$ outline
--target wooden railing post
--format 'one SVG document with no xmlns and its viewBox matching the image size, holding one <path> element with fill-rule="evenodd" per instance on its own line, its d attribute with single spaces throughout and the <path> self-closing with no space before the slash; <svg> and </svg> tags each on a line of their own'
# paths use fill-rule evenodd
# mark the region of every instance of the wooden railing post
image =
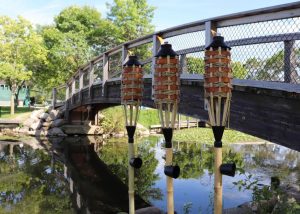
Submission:
<svg viewBox="0 0 300 214">
<path fill-rule="evenodd" d="M 152 84 L 152 100 L 153 98 L 154 91 L 153 85 L 154 87 L 154 81 L 155 65 L 155 56 L 158 52 L 159 49 L 161 45 L 159 40 L 158 39 L 157 35 L 156 34 L 152 36 L 153 45 L 152 52 L 152 57 L 151 68 Z"/>
<path fill-rule="evenodd" d="M 212 41 L 213 35 L 212 31 L 217 32 L 216 24 L 211 21 L 207 21 L 206 23 L 205 21 L 205 46 L 208 46 Z"/>
<path fill-rule="evenodd" d="M 211 21 L 207 21 L 206 23 L 205 21 L 205 47 L 207 47 L 212 41 L 213 35 L 212 31 L 214 31 L 216 34 L 217 32 L 216 24 L 215 23 Z M 208 100 L 204 99 L 204 110 L 208 111 L 207 105 L 207 101 Z"/>
<path fill-rule="evenodd" d="M 102 96 L 106 95 L 105 94 L 105 84 L 108 79 L 109 65 L 108 56 L 107 54 L 103 54 L 103 71 L 102 86 Z"/>
<path fill-rule="evenodd" d="M 94 66 L 93 62 L 90 63 L 89 72 L 89 98 L 91 98 L 92 90 L 92 86 L 94 82 Z"/>
<path fill-rule="evenodd" d="M 54 88 L 52 90 L 52 107 L 55 108 L 57 96 L 57 90 L 58 89 Z"/>
<path fill-rule="evenodd" d="M 122 48 L 122 66 L 123 68 L 123 64 L 128 60 L 129 53 L 128 55 L 128 49 L 126 45 L 123 45 Z"/>
<path fill-rule="evenodd" d="M 79 91 L 81 91 L 83 87 L 83 78 L 84 74 L 83 70 L 80 69 L 79 74 Z"/>
<path fill-rule="evenodd" d="M 187 73 L 188 72 L 187 65 L 187 59 L 186 54 L 182 54 L 180 57 L 180 69 L 181 67 L 180 73 Z"/>
<path fill-rule="evenodd" d="M 65 100 L 68 100 L 70 97 L 69 84 L 66 84 L 66 89 Z"/>
<path fill-rule="evenodd" d="M 297 83 L 298 76 L 296 70 L 297 65 L 296 64 L 295 42 L 295 40 L 286 40 L 288 41 L 284 41 L 284 82 L 289 83 Z"/>
<path fill-rule="evenodd" d="M 72 94 L 71 92 L 72 96 L 76 93 L 76 81 L 74 76 L 72 79 L 71 85 L 72 83 Z"/>
<path fill-rule="evenodd" d="M 73 97 L 76 92 L 76 81 L 74 76 L 72 79 L 71 85 L 72 89 L 71 94 L 72 96 L 71 103 L 75 102 L 74 101 Z"/>
</svg>

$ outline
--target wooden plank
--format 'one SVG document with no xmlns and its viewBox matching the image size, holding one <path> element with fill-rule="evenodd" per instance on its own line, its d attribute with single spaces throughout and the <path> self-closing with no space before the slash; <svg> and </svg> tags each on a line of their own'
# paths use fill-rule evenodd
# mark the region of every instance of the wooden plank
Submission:
<svg viewBox="0 0 300 214">
<path fill-rule="evenodd" d="M 217 32 L 216 23 L 212 21 L 209 21 L 205 22 L 205 47 L 210 45 L 212 41 L 213 37 L 213 35 L 212 31 L 213 31 Z"/>
<path fill-rule="evenodd" d="M 269 8 L 271 9 L 265 8 L 261 9 L 252 11 L 242 12 L 236 14 L 232 14 L 227 16 L 214 18 L 215 19 L 212 19 L 217 21 L 217 26 L 218 28 L 237 25 L 255 23 L 259 22 L 276 20 L 281 19 L 291 18 L 300 16 L 300 13 L 299 2 L 295 3 L 297 4 L 289 4 L 292 6 L 285 9 L 282 5 L 281 5 Z M 296 8 L 291 8 L 293 7 L 298 7 Z"/>
<path fill-rule="evenodd" d="M 142 37 L 139 39 L 132 41 L 128 41 L 130 42 L 124 43 L 127 45 L 128 49 L 129 49 L 139 46 L 153 42 L 152 41 L 152 35 L 149 35 L 145 37 Z"/>
<path fill-rule="evenodd" d="M 205 50 L 205 46 L 203 45 L 203 46 L 192 47 L 192 48 L 183 49 L 176 51 L 178 53 L 176 54 L 183 55 L 191 53 L 200 52 Z"/>
<path fill-rule="evenodd" d="M 281 34 L 264 36 L 248 38 L 235 40 L 227 41 L 226 42 L 227 45 L 232 47 L 235 46 L 240 46 L 258 44 L 262 44 L 276 42 L 280 42 L 288 40 L 300 40 L 300 33 L 290 33 L 286 34 Z"/>
<path fill-rule="evenodd" d="M 160 34 L 165 38 L 168 38 L 185 34 L 201 31 L 204 31 L 205 29 L 205 27 L 203 23 L 199 23 L 194 26 L 186 26 L 182 28 L 179 28 L 175 30 L 167 30 L 169 29 L 162 31 L 164 32 L 157 32 Z"/>
<path fill-rule="evenodd" d="M 108 59 L 108 55 L 106 54 L 104 55 L 103 56 L 103 70 L 102 85 L 102 96 L 104 96 L 105 92 L 105 84 L 108 79 L 109 66 Z"/>
</svg>

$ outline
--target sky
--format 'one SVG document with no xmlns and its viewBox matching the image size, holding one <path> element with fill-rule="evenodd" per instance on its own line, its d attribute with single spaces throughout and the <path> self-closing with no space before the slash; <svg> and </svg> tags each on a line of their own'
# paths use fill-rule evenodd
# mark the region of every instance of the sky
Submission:
<svg viewBox="0 0 300 214">
<path fill-rule="evenodd" d="M 156 8 L 153 20 L 153 24 L 156 26 L 156 30 L 160 30 L 195 21 L 219 16 L 266 7 L 294 2 L 296 0 L 218 0 L 148 0 L 148 3 Z M 29 20 L 34 24 L 49 24 L 53 23 L 53 18 L 63 9 L 71 5 L 88 5 L 97 8 L 101 13 L 104 18 L 107 12 L 106 2 L 111 3 L 114 1 L 112 0 L 45 0 L 0 0 L 0 15 L 6 15 L 14 18 L 19 15 L 20 15 Z"/>
</svg>

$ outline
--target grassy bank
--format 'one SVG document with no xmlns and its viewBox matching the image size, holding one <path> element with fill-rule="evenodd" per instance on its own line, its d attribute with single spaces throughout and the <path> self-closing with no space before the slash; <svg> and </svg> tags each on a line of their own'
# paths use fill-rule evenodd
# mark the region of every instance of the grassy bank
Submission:
<svg viewBox="0 0 300 214">
<path fill-rule="evenodd" d="M 209 144 L 212 144 L 214 141 L 212 130 L 209 128 L 192 128 L 188 129 L 184 129 L 177 131 L 175 131 L 173 140 L 183 142 L 201 142 Z M 123 110 L 121 106 L 116 107 L 112 107 L 107 109 L 102 112 L 105 116 L 105 118 L 101 124 L 104 128 L 106 132 L 115 131 L 115 132 L 119 131 L 124 130 L 124 126 L 125 122 L 124 119 Z M 251 142 L 262 141 L 262 140 L 253 136 L 242 133 L 237 131 L 231 130 L 225 130 L 223 138 L 223 143 L 247 142 Z M 141 109 L 138 121 L 141 124 L 148 129 L 150 125 L 156 125 L 160 124 L 156 109 L 151 109 L 147 108 L 145 109 Z"/>
<path fill-rule="evenodd" d="M 105 117 L 105 118 L 101 123 L 101 124 L 104 128 L 104 129 L 108 131 L 113 129 L 116 131 L 123 130 L 125 122 L 124 118 L 123 107 L 119 106 L 115 107 L 113 107 L 103 110 L 102 113 Z M 141 109 L 138 120 L 138 123 L 142 124 L 144 127 L 149 128 L 150 125 L 153 125 L 160 124 L 159 119 L 157 114 L 157 110 L 153 109 Z"/>
<path fill-rule="evenodd" d="M 214 141 L 213 133 L 211 129 L 212 128 L 192 128 L 188 129 L 184 129 L 176 131 L 175 131 L 173 139 L 174 141 L 187 142 L 200 142 L 208 144 L 212 144 Z M 232 130 L 225 130 L 222 141 L 224 143 L 247 142 L 251 142 L 262 141 L 262 140 L 256 137 L 236 131 Z"/>
<path fill-rule="evenodd" d="M 148 128 L 151 126 L 149 125 L 156 125 L 160 124 L 159 117 L 158 119 L 158 114 L 156 109 L 142 109 L 140 113 L 139 120 L 137 121 L 145 127 Z"/>
<path fill-rule="evenodd" d="M 10 107 L 1 107 L 0 119 L 13 119 L 18 117 L 24 114 L 27 114 L 33 110 L 28 107 L 21 107 L 15 108 L 15 114 L 13 115 L 10 114 Z"/>
</svg>

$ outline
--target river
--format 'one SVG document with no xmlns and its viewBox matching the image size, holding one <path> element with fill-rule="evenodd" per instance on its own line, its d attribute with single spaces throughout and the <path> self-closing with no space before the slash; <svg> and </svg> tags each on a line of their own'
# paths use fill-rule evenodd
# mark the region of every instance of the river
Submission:
<svg viewBox="0 0 300 214">
<path fill-rule="evenodd" d="M 75 195 L 74 189 L 78 183 L 87 181 L 76 181 L 74 174 L 68 176 L 66 170 L 70 170 L 65 162 L 68 158 L 63 151 L 65 144 L 77 145 L 94 143 L 93 148 L 100 159 L 107 165 L 109 170 L 119 178 L 123 183 L 127 184 L 127 145 L 126 140 L 118 139 L 112 139 L 105 141 L 98 137 L 91 136 L 87 137 L 81 137 L 45 140 L 28 139 L 17 142 L 0 142 L 0 201 L 1 205 L 0 213 L 75 213 L 79 209 L 90 206 L 95 210 L 107 205 L 110 210 L 108 202 L 100 203 L 100 196 L 96 204 L 91 202 L 97 197 L 92 195 L 91 199 L 85 199 L 89 193 L 81 193 L 82 184 Z M 259 191 L 270 186 L 270 177 L 279 177 L 281 185 L 299 186 L 300 180 L 300 153 L 282 146 L 270 143 L 260 144 L 232 144 L 223 146 L 223 162 L 235 162 L 238 168 L 235 177 L 223 176 L 223 208 L 229 208 L 234 207 L 257 198 Z M 181 176 L 174 181 L 174 192 L 175 210 L 179 213 L 212 213 L 213 203 L 213 183 L 214 179 L 213 168 L 213 150 L 212 146 L 200 143 L 190 143 L 174 142 L 174 164 L 178 164 L 181 169 Z M 164 145 L 161 137 L 149 137 L 137 139 L 136 152 L 143 160 L 143 167 L 136 171 L 136 191 L 144 201 L 166 211 L 166 179 L 163 172 L 164 164 Z M 93 182 L 90 178 L 94 174 L 89 168 L 85 168 L 89 177 L 88 181 Z M 94 191 L 105 195 L 102 189 Z M 77 159 L 82 157 L 76 155 Z M 254 186 L 256 190 L 253 195 Z"/>
</svg>

